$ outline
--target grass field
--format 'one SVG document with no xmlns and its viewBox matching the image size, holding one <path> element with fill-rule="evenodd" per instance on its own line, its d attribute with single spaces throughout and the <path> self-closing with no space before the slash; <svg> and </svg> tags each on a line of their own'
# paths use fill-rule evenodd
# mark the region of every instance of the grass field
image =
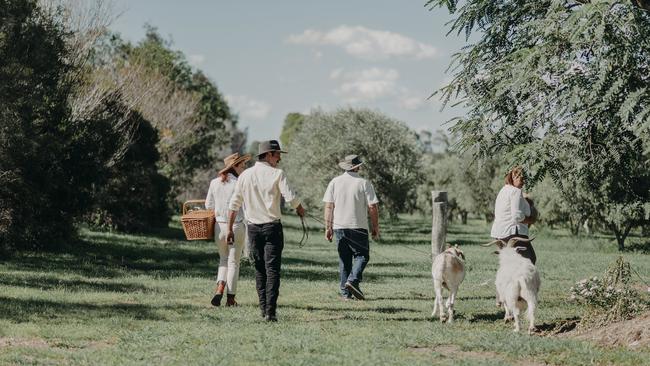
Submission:
<svg viewBox="0 0 650 366">
<path fill-rule="evenodd" d="M 302 365 L 429 365 L 433 364 L 500 365 L 585 365 L 598 364 L 637 365 L 650 364 L 650 350 L 631 351 L 623 348 L 606 348 L 574 339 L 512 333 L 512 325 L 501 322 L 503 312 L 494 306 L 494 278 L 498 258 L 479 244 L 488 241 L 489 226 L 480 221 L 449 227 L 448 242 L 459 244 L 467 256 L 467 275 L 457 298 L 457 322 L 445 325 L 431 318 L 433 291 L 430 278 L 430 225 L 427 219 L 404 217 L 396 223 L 383 223 L 383 241 L 371 244 L 371 261 L 365 272 L 363 287 L 368 301 L 342 302 L 337 295 L 337 256 L 334 244 L 324 241 L 321 230 L 313 231 L 307 244 L 301 248 L 296 245 L 302 235 L 296 217 L 285 218 L 285 244 L 278 323 L 263 323 L 258 311 L 252 265 L 243 262 L 237 308 L 215 308 L 209 305 L 217 266 L 216 248 L 212 242 L 185 242 L 178 226 L 145 237 L 82 230 L 81 240 L 68 254 L 26 253 L 0 263 L 0 364 L 121 364 Z M 610 237 L 575 239 L 561 232 L 542 231 L 535 242 L 542 282 L 537 322 L 542 330 L 581 315 L 581 308 L 567 301 L 569 288 L 579 279 L 601 274 L 618 255 Z M 650 255 L 629 253 L 623 255 L 644 278 L 650 278 Z M 314 230 L 320 225 L 311 219 L 308 225 Z"/>
</svg>

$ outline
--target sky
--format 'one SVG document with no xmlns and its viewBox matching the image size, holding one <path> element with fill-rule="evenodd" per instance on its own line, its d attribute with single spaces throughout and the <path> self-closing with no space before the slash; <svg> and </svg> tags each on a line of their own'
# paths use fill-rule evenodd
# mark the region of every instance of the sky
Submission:
<svg viewBox="0 0 650 366">
<path fill-rule="evenodd" d="M 116 0 L 116 12 L 120 14 L 110 28 L 127 40 L 137 42 L 144 37 L 144 23 L 157 27 L 161 35 L 173 41 L 172 48 L 182 51 L 192 66 L 203 70 L 217 86 L 239 118 L 239 127 L 248 129 L 248 141 L 279 138 L 285 116 L 291 112 L 307 113 L 317 108 L 328 111 L 349 107 L 374 109 L 404 123 L 416 131 L 446 128 L 445 121 L 463 113 L 460 109 L 448 108 L 440 112 L 441 102 L 436 98 L 426 99 L 436 90 L 450 80 L 451 74 L 445 72 L 453 55 L 465 44 L 463 37 L 447 36 L 449 16 L 445 9 L 428 10 L 424 5 L 427 0 L 331 0 L 325 1 L 291 0 L 266 1 L 186 0 Z"/>
</svg>

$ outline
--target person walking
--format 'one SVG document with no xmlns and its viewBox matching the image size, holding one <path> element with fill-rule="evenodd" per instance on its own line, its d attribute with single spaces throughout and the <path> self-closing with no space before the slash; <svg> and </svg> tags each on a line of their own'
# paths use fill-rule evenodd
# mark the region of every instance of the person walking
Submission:
<svg viewBox="0 0 650 366">
<path fill-rule="evenodd" d="M 536 210 L 531 210 L 531 205 L 528 200 L 524 197 L 522 190 L 525 180 L 522 167 L 515 167 L 506 174 L 504 187 L 499 192 L 495 201 L 494 220 L 491 230 L 491 237 L 501 240 L 507 243 L 512 237 L 528 238 L 529 230 L 528 225 L 534 222 L 536 215 Z M 530 259 L 534 265 L 536 262 L 536 255 L 532 243 L 522 241 L 517 243 L 518 247 L 526 248 L 518 251 L 523 257 Z"/>
<path fill-rule="evenodd" d="M 349 300 L 353 296 L 360 300 L 366 299 L 360 288 L 363 272 L 369 260 L 368 215 L 369 211 L 372 227 L 371 235 L 374 240 L 379 239 L 378 200 L 373 185 L 367 180 L 359 176 L 359 172 L 362 162 L 357 155 L 348 155 L 338 166 L 346 172 L 330 180 L 323 198 L 325 205 L 324 217 L 326 224 L 325 238 L 331 242 L 335 236 L 339 255 L 340 293 L 344 300 Z"/>
<path fill-rule="evenodd" d="M 240 156 L 239 152 L 224 158 L 225 167 L 219 171 L 218 177 L 211 181 L 205 203 L 206 209 L 214 210 L 216 220 L 215 237 L 219 254 L 219 263 L 215 293 L 211 301 L 212 306 L 220 306 L 224 292 L 227 288 L 227 299 L 226 306 L 237 306 L 235 298 L 240 267 L 240 260 L 245 240 L 245 227 L 242 209 L 237 212 L 233 225 L 234 241 L 230 243 L 227 242 L 227 227 L 230 199 L 234 191 L 238 177 L 245 169 L 245 164 L 250 159 L 250 155 Z"/>
<path fill-rule="evenodd" d="M 243 205 L 248 224 L 248 232 L 256 274 L 256 287 L 262 316 L 268 321 L 277 321 L 277 300 L 279 295 L 281 262 L 284 240 L 281 218 L 280 202 L 282 196 L 287 204 L 294 208 L 300 217 L 304 217 L 305 211 L 298 198 L 288 185 L 286 175 L 283 170 L 276 168 L 281 160 L 281 153 L 285 153 L 276 140 L 262 141 L 258 149 L 258 160 L 253 167 L 243 172 L 239 178 L 229 205 L 228 232 L 228 240 L 232 240 L 235 235 L 233 227 L 238 211 Z"/>
</svg>

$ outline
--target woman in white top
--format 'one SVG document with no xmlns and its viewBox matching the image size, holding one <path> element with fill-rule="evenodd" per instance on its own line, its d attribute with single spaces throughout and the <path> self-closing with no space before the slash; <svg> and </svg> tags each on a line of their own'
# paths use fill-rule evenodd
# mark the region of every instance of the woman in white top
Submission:
<svg viewBox="0 0 650 366">
<path fill-rule="evenodd" d="M 531 207 L 527 200 L 523 196 L 522 189 L 524 182 L 523 171 L 521 167 L 515 167 L 509 171 L 505 178 L 505 185 L 499 192 L 496 199 L 494 215 L 495 216 L 491 231 L 491 237 L 502 240 L 506 242 L 510 239 L 514 237 L 528 238 L 528 224 L 532 222 Z M 519 253 L 524 257 L 530 259 L 534 265 L 536 261 L 536 255 L 530 242 L 519 242 L 517 246 L 526 247 Z"/>
<path fill-rule="evenodd" d="M 238 177 L 245 169 L 245 163 L 250 159 L 250 155 L 239 156 L 239 152 L 224 158 L 225 167 L 218 173 L 218 177 L 211 181 L 206 200 L 206 208 L 214 210 L 216 219 L 215 234 L 215 239 L 220 257 L 215 294 L 210 303 L 215 306 L 220 306 L 224 291 L 227 287 L 227 299 L 226 306 L 236 306 L 235 297 L 239 275 L 240 261 L 245 239 L 245 225 L 243 221 L 243 213 L 241 209 L 235 219 L 234 228 L 234 242 L 229 244 L 226 237 L 229 206 L 230 199 L 234 191 Z"/>
</svg>

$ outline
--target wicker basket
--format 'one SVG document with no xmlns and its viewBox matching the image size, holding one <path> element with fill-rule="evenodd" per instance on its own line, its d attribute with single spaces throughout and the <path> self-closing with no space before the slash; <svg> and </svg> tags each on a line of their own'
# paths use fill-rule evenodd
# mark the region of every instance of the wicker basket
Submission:
<svg viewBox="0 0 650 366">
<path fill-rule="evenodd" d="M 199 209 L 190 210 L 189 206 L 193 204 L 201 204 L 201 207 L 204 207 L 205 200 L 189 200 L 183 204 L 181 221 L 187 240 L 205 240 L 212 239 L 214 235 L 215 216 L 213 210 Z"/>
</svg>

